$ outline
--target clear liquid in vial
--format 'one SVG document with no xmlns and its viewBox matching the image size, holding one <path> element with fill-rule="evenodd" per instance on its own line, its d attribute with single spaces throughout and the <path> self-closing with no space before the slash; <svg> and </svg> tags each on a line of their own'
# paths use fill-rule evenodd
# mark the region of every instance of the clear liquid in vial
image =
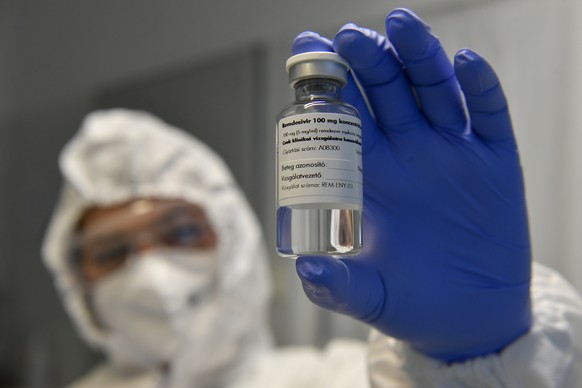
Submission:
<svg viewBox="0 0 582 388">
<path fill-rule="evenodd" d="M 356 254 L 360 252 L 362 245 L 361 210 L 346 208 L 322 208 L 330 205 L 321 205 L 313 204 L 308 207 L 279 207 L 277 215 L 277 247 L 279 254 L 287 256 L 294 256 L 298 254 L 321 254 L 338 255 L 342 256 Z"/>
</svg>

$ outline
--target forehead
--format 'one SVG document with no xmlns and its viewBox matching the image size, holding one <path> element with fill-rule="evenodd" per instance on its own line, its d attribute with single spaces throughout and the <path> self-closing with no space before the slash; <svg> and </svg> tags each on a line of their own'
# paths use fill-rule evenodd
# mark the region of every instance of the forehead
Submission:
<svg viewBox="0 0 582 388">
<path fill-rule="evenodd" d="M 90 208 L 83 214 L 78 224 L 77 230 L 85 234 L 91 234 L 115 230 L 121 230 L 137 228 L 165 216 L 172 217 L 181 217 L 196 218 L 207 222 L 204 210 L 198 205 L 179 199 L 170 199 L 144 198 L 110 206 Z"/>
</svg>

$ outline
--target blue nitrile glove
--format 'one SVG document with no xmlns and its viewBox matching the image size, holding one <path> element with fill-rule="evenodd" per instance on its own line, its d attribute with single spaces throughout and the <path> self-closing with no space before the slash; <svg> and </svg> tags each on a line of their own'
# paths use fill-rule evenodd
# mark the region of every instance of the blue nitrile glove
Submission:
<svg viewBox="0 0 582 388">
<path fill-rule="evenodd" d="M 505 98 L 495 73 L 485 60 L 470 50 L 461 50 L 456 54 L 453 66 L 428 26 L 410 11 L 398 9 L 386 16 L 386 30 L 389 41 L 375 32 L 349 24 L 343 27 L 331 42 L 312 32 L 302 33 L 294 42 L 293 53 L 320 50 L 334 50 L 348 60 L 368 99 L 372 116 L 352 78 L 344 90 L 342 99 L 359 109 L 363 124 L 364 210 L 364 251 L 356 257 L 338 260 L 327 257 L 300 257 L 297 261 L 297 270 L 308 298 L 321 307 L 360 319 L 386 334 L 407 342 L 414 348 L 428 355 L 448 361 L 458 361 L 500 350 L 527 331 L 531 325 L 530 295 L 530 248 L 522 172 Z"/>
</svg>

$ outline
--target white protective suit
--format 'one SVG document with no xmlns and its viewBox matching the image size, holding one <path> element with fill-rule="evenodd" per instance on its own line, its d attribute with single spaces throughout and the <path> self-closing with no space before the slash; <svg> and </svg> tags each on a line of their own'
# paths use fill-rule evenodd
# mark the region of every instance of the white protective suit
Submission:
<svg viewBox="0 0 582 388">
<path fill-rule="evenodd" d="M 92 113 L 85 120 L 80 131 L 63 150 L 60 165 L 65 181 L 60 202 L 54 213 L 43 247 L 44 260 L 54 275 L 66 308 L 84 339 L 92 346 L 106 352 L 108 360 L 72 386 L 79 388 L 104 387 L 152 388 L 205 387 L 256 388 L 321 387 L 582 387 L 582 303 L 578 294 L 556 273 L 539 265 L 534 267 L 533 296 L 535 323 L 531 331 L 498 354 L 449 365 L 422 355 L 396 340 L 373 331 L 370 337 L 367 367 L 365 346 L 355 341 L 333 341 L 323 352 L 306 346 L 275 351 L 270 347 L 270 331 L 268 325 L 268 302 L 269 290 L 266 258 L 257 221 L 223 161 L 209 148 L 192 137 L 146 113 L 117 109 Z M 86 209 L 94 205 L 105 206 L 147 197 L 183 199 L 203 207 L 219 238 L 219 297 L 214 313 L 204 322 L 192 322 L 193 331 L 183 341 L 194 344 L 174 358 L 167 374 L 144 368 L 129 351 L 109 346 L 108 334 L 95 323 L 86 304 L 82 287 L 74 273 L 69 255 L 71 240 L 77 221 Z M 200 338 L 196 333 L 216 327 L 212 334 Z"/>
<path fill-rule="evenodd" d="M 200 141 L 146 113 L 117 109 L 94 112 L 86 117 L 79 132 L 65 147 L 60 157 L 60 166 L 65 181 L 60 200 L 48 230 L 43 249 L 44 260 L 54 275 L 66 308 L 86 342 L 107 354 L 108 362 L 95 368 L 88 376 L 72 385 L 76 387 L 227 387 L 255 377 L 253 371 L 261 359 L 277 360 L 281 378 L 296 386 L 292 381 L 313 381 L 315 372 L 320 373 L 319 363 L 344 369 L 344 386 L 351 387 L 349 381 L 365 381 L 365 363 L 364 346 L 358 343 L 342 342 L 334 343 L 324 354 L 307 347 L 287 350 L 271 358 L 271 335 L 268 322 L 269 282 L 266 257 L 259 225 L 243 195 L 221 158 Z M 70 257 L 71 242 L 77 222 L 86 209 L 95 205 L 104 206 L 122 203 L 132 199 L 149 197 L 183 199 L 202 207 L 218 237 L 219 274 L 217 303 L 201 322 L 193 317 L 192 332 L 183 339 L 186 349 L 173 360 L 168 374 L 145 368 L 131 349 L 111 345 L 111 336 L 95 323 L 87 306 L 82 286 L 76 276 Z"/>
</svg>

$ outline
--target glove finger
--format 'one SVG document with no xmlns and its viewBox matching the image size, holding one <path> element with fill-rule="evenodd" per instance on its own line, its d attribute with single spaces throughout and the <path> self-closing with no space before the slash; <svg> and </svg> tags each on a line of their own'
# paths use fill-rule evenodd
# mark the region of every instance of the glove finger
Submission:
<svg viewBox="0 0 582 388">
<path fill-rule="evenodd" d="M 291 47 L 292 55 L 295 55 L 306 52 L 321 51 L 326 51 L 333 52 L 332 42 L 328 38 L 323 37 L 316 33 L 311 31 L 304 31 L 298 35 L 294 40 Z"/>
<path fill-rule="evenodd" d="M 426 117 L 435 127 L 454 133 L 463 133 L 466 128 L 466 119 L 464 107 L 461 95 L 452 65 L 437 37 L 432 34 L 429 26 L 409 10 L 401 9 L 396 9 L 389 14 L 386 19 L 386 29 L 388 37 L 395 49 L 416 92 L 420 106 Z"/>
<path fill-rule="evenodd" d="M 357 85 L 352 74 L 348 73 L 348 82 L 342 91 L 341 96 L 342 100 L 356 108 L 360 114 L 362 126 L 362 150 L 365 155 L 377 142 L 378 137 L 382 134 L 377 129 L 375 120 L 371 114 L 367 103 Z"/>
<path fill-rule="evenodd" d="M 376 139 L 379 135 L 378 131 L 374 130 L 375 126 L 375 121 L 369 111 L 368 106 L 351 73 L 348 73 L 348 84 L 343 89 L 341 95 L 342 100 L 354 106 L 359 111 L 362 122 L 363 150 L 364 152 L 375 144 Z M 332 42 L 328 39 L 314 32 L 306 31 L 296 37 L 292 45 L 292 54 L 295 55 L 305 52 L 318 51 L 328 51 L 333 52 Z"/>
<path fill-rule="evenodd" d="M 411 88 L 402 69 L 402 65 L 396 56 L 388 40 L 374 31 L 359 27 L 351 23 L 343 26 L 333 39 L 333 48 L 349 62 L 352 70 L 356 75 L 361 84 L 380 127 L 386 130 L 392 130 L 403 131 L 415 125 L 421 117 Z"/>
<path fill-rule="evenodd" d="M 501 141 L 508 140 L 515 143 L 510 116 L 506 99 L 498 78 L 491 66 L 478 54 L 470 50 L 465 49 L 459 51 L 455 56 L 454 67 L 458 81 L 464 94 L 470 118 L 473 131 L 483 139 L 487 141 Z"/>
<path fill-rule="evenodd" d="M 323 308 L 336 312 L 348 315 L 368 323 L 374 322 L 383 313 L 386 292 L 380 276 L 376 270 L 356 260 L 339 260 L 329 257 L 306 256 L 297 258 L 296 269 L 302 282 L 304 290 L 308 298 L 315 304 Z"/>
</svg>

